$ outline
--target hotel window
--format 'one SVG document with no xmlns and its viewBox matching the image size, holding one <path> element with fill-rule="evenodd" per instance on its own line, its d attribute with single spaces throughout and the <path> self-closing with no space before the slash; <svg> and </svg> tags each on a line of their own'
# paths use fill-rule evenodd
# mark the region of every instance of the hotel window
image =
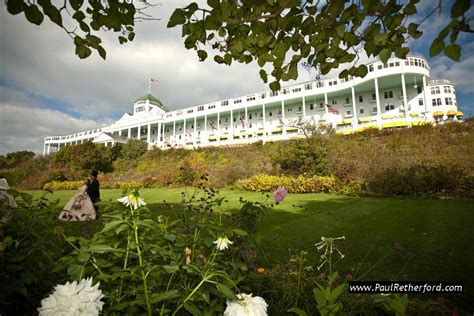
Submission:
<svg viewBox="0 0 474 316">
<path fill-rule="evenodd" d="M 374 93 L 372 93 L 372 100 L 375 101 L 376 99 L 376 94 Z"/>
<path fill-rule="evenodd" d="M 191 110 L 187 110 L 187 113 L 193 113 L 193 109 L 189 109 Z"/>
<path fill-rule="evenodd" d="M 432 106 L 437 106 L 436 101 L 436 99 L 432 99 Z"/>
<path fill-rule="evenodd" d="M 372 111 L 373 113 L 377 113 L 377 107 L 373 107 Z"/>
<path fill-rule="evenodd" d="M 393 92 L 391 91 L 388 91 L 384 92 L 384 97 L 385 99 L 392 98 L 393 98 Z"/>
<path fill-rule="evenodd" d="M 364 108 L 360 108 L 359 112 L 361 113 L 359 114 L 364 114 Z"/>
<path fill-rule="evenodd" d="M 208 109 L 214 109 L 215 107 L 215 105 L 210 105 L 209 104 Z"/>
<path fill-rule="evenodd" d="M 346 116 L 348 116 L 352 114 L 351 111 L 352 110 L 347 110 L 346 112 Z"/>
<path fill-rule="evenodd" d="M 273 116 L 272 115 L 272 112 L 269 112 L 269 117 Z"/>
<path fill-rule="evenodd" d="M 192 124 L 191 127 L 191 129 L 194 129 L 194 124 Z"/>
<path fill-rule="evenodd" d="M 302 111 L 302 106 L 299 106 L 298 109 L 298 111 Z"/>
<path fill-rule="evenodd" d="M 363 102 L 363 96 L 361 96 L 363 95 L 359 96 L 359 102 Z"/>
<path fill-rule="evenodd" d="M 301 88 L 296 88 L 292 90 L 294 93 L 302 91 L 301 90 Z"/>
<path fill-rule="evenodd" d="M 319 106 L 320 109 L 323 109 L 324 108 L 324 104 L 321 102 Z"/>
<path fill-rule="evenodd" d="M 252 96 L 248 96 L 247 98 L 247 102 L 255 100 L 255 96 L 253 94 Z"/>
<path fill-rule="evenodd" d="M 444 86 L 444 93 L 451 93 L 451 90 L 449 86 Z"/>
<path fill-rule="evenodd" d="M 252 113 L 249 113 L 249 119 L 252 119 Z"/>
<path fill-rule="evenodd" d="M 421 86 L 417 86 L 417 91 L 418 95 L 420 93 L 422 93 L 422 87 Z"/>
<path fill-rule="evenodd" d="M 198 106 L 197 111 L 203 111 L 204 110 L 204 106 Z"/>
<path fill-rule="evenodd" d="M 389 63 L 389 67 L 394 67 L 394 63 L 392 62 L 393 63 Z"/>
<path fill-rule="evenodd" d="M 350 99 L 348 96 L 346 99 L 346 104 L 350 104 Z"/>
<path fill-rule="evenodd" d="M 369 65 L 369 72 L 375 71 L 374 70 L 374 66 L 373 65 Z"/>
<path fill-rule="evenodd" d="M 241 99 L 237 99 L 236 100 L 235 99 L 233 103 L 235 104 L 238 104 L 242 102 L 242 100 Z"/>
<path fill-rule="evenodd" d="M 310 82 L 309 84 L 305 84 L 304 88 L 305 86 L 305 90 L 311 90 L 312 89 L 312 85 Z"/>
<path fill-rule="evenodd" d="M 453 105 L 452 98 L 445 98 L 445 101 L 446 105 Z"/>
<path fill-rule="evenodd" d="M 398 62 L 395 62 L 395 66 L 400 66 L 400 62 L 396 61 Z"/>
<path fill-rule="evenodd" d="M 291 112 L 292 110 L 291 106 L 290 108 L 289 106 L 287 109 L 287 112 Z"/>
<path fill-rule="evenodd" d="M 423 106 L 424 104 L 423 99 L 421 98 L 418 99 L 419 103 L 419 106 Z"/>
<path fill-rule="evenodd" d="M 260 112 L 260 117 L 263 117 L 263 112 Z"/>
<path fill-rule="evenodd" d="M 225 120 L 226 124 L 228 122 L 228 118 L 226 116 Z"/>
<path fill-rule="evenodd" d="M 437 105 L 439 106 L 443 105 L 442 104 L 441 98 L 437 98 L 436 101 L 437 99 Z"/>
<path fill-rule="evenodd" d="M 376 68 L 380 69 L 378 70 L 383 69 L 383 65 L 378 65 L 378 67 Z"/>
<path fill-rule="evenodd" d="M 332 102 L 333 105 L 336 105 L 337 104 L 337 100 L 335 99 L 333 99 Z"/>
<path fill-rule="evenodd" d="M 266 93 L 262 93 L 260 96 L 261 99 L 264 99 L 266 97 Z"/>
<path fill-rule="evenodd" d="M 221 101 L 221 106 L 227 106 L 229 102 L 228 100 L 223 100 L 225 101 Z"/>
</svg>

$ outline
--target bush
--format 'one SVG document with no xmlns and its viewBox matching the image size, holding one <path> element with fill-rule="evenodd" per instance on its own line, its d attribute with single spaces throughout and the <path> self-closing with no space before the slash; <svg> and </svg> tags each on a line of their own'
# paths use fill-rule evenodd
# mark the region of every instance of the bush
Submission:
<svg viewBox="0 0 474 316">
<path fill-rule="evenodd" d="M 55 191 L 53 190 L 76 190 L 80 188 L 80 187 L 84 185 L 84 181 L 61 181 L 63 182 L 57 181 L 53 181 L 45 184 L 43 188 Z"/>
<path fill-rule="evenodd" d="M 337 182 L 335 176 L 320 176 L 306 177 L 300 176 L 296 177 L 286 176 L 274 176 L 262 174 L 247 179 L 238 181 L 235 186 L 239 189 L 248 191 L 269 192 L 273 191 L 279 187 L 283 187 L 290 193 L 329 193 L 337 190 Z"/>
</svg>

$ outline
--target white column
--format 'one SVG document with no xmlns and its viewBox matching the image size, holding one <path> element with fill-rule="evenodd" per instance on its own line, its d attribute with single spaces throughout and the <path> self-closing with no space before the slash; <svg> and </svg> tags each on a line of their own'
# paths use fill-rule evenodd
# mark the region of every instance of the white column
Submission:
<svg viewBox="0 0 474 316">
<path fill-rule="evenodd" d="M 286 128 L 284 122 L 285 124 L 285 113 L 284 102 L 282 99 L 281 104 L 281 108 L 282 116 L 281 114 L 282 126 L 282 135 L 285 136 L 286 134 Z"/>
<path fill-rule="evenodd" d="M 249 126 L 248 121 L 248 109 L 246 105 L 245 107 L 245 118 L 244 122 L 245 124 L 244 126 L 245 134 L 244 138 L 248 138 L 248 135 L 247 126 Z"/>
<path fill-rule="evenodd" d="M 357 109 L 356 103 L 355 90 L 353 86 L 351 88 L 352 97 L 353 109 L 353 122 L 352 126 L 353 128 L 353 132 L 355 132 L 358 126 Z"/>
<path fill-rule="evenodd" d="M 411 119 L 409 107 L 407 100 L 406 88 L 405 83 L 405 77 L 403 73 L 401 76 L 402 82 L 402 86 L 403 100 L 405 111 L 406 119 L 408 126 L 411 126 Z"/>
<path fill-rule="evenodd" d="M 233 116 L 233 110 L 231 110 L 230 113 L 230 123 L 231 121 L 230 132 L 231 134 L 230 139 L 233 140 L 234 138 L 234 131 Z"/>
<path fill-rule="evenodd" d="M 427 77 L 423 76 L 423 93 L 424 111 L 425 112 L 424 115 L 426 119 L 426 112 L 428 112 L 428 107 L 429 105 L 427 101 L 428 99 L 426 94 L 428 89 L 427 90 L 427 85 L 426 78 Z"/>
<path fill-rule="evenodd" d="M 120 129 L 118 133 L 120 137 L 122 134 L 122 130 Z"/>
<path fill-rule="evenodd" d="M 221 139 L 222 132 L 220 128 L 220 112 L 217 112 L 217 140 L 218 144 L 220 141 L 220 137 Z"/>
<path fill-rule="evenodd" d="M 202 143 L 208 143 L 207 127 L 207 114 L 205 114 L 204 117 L 204 140 L 206 140 Z"/>
<path fill-rule="evenodd" d="M 374 80 L 376 98 L 377 116 L 377 125 L 379 130 L 383 129 L 382 128 L 382 121 L 381 110 L 379 94 L 378 85 L 378 80 L 376 77 Z"/>
<path fill-rule="evenodd" d="M 175 145 L 176 143 L 176 122 L 177 121 L 173 120 L 173 141 Z"/>
<path fill-rule="evenodd" d="M 265 104 L 262 104 L 263 120 L 263 132 L 262 139 L 265 144 L 266 136 L 266 113 Z"/>
<path fill-rule="evenodd" d="M 128 128 L 128 134 L 127 138 L 130 139 L 131 137 L 131 128 Z"/>
<path fill-rule="evenodd" d="M 44 143 L 43 150 L 43 156 L 47 155 L 46 154 L 46 143 Z"/>
<path fill-rule="evenodd" d="M 158 123 L 157 137 L 157 141 L 156 141 L 158 149 L 160 146 L 161 148 L 161 131 L 162 125 L 159 121 Z"/>
<path fill-rule="evenodd" d="M 151 124 L 148 124 L 147 127 L 147 143 L 150 144 L 151 140 Z"/>
<path fill-rule="evenodd" d="M 57 151 L 61 150 L 60 149 L 60 143 L 58 141 L 58 147 Z"/>
<path fill-rule="evenodd" d="M 52 145 L 48 144 L 47 149 L 47 154 L 49 155 L 50 154 L 50 150 L 51 146 Z"/>
<path fill-rule="evenodd" d="M 328 102 L 328 97 L 326 91 L 324 94 L 324 101 L 325 113 L 326 119 L 325 117 L 326 124 L 329 124 L 329 119 Z M 316 106 L 316 104 L 313 105 Z"/>
<path fill-rule="evenodd" d="M 196 145 L 197 133 L 197 118 L 195 115 L 194 120 L 193 136 L 193 143 L 194 147 Z"/>
<path fill-rule="evenodd" d="M 183 142 L 185 146 L 186 144 L 186 138 L 187 134 L 186 127 L 186 119 L 183 119 Z"/>
<path fill-rule="evenodd" d="M 141 136 L 141 127 L 139 124 L 137 131 L 138 129 L 137 134 L 137 139 L 140 140 Z"/>
<path fill-rule="evenodd" d="M 302 99 L 303 113 L 303 118 L 307 117 L 306 116 L 306 107 L 305 102 L 305 98 L 303 95 Z"/>
</svg>

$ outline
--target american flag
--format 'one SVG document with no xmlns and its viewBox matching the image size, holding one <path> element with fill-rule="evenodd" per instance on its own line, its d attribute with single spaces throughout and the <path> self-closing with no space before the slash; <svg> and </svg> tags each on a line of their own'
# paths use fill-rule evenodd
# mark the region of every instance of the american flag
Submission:
<svg viewBox="0 0 474 316">
<path fill-rule="evenodd" d="M 245 127 L 245 122 L 246 124 L 244 117 L 240 116 L 240 121 L 243 127 L 244 125 Z"/>
<path fill-rule="evenodd" d="M 217 128 L 214 123 L 215 122 L 210 122 L 209 124 L 212 128 L 213 130 L 217 130 Z"/>
<path fill-rule="evenodd" d="M 160 82 L 158 80 L 154 79 L 150 79 L 149 83 L 150 81 L 150 84 L 157 84 Z"/>
<path fill-rule="evenodd" d="M 279 121 L 282 126 L 285 126 L 285 124 L 281 115 L 279 115 Z"/>
</svg>

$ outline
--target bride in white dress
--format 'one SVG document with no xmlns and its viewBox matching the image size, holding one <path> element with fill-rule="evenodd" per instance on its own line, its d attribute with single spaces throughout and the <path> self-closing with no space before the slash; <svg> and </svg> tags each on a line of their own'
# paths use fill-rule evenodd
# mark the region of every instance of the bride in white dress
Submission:
<svg viewBox="0 0 474 316">
<path fill-rule="evenodd" d="M 92 202 L 90 198 L 86 192 L 88 187 L 86 182 L 85 186 L 80 187 L 78 191 L 68 202 L 64 207 L 58 218 L 63 221 L 78 221 L 95 220 L 96 216 L 95 210 Z"/>
</svg>

